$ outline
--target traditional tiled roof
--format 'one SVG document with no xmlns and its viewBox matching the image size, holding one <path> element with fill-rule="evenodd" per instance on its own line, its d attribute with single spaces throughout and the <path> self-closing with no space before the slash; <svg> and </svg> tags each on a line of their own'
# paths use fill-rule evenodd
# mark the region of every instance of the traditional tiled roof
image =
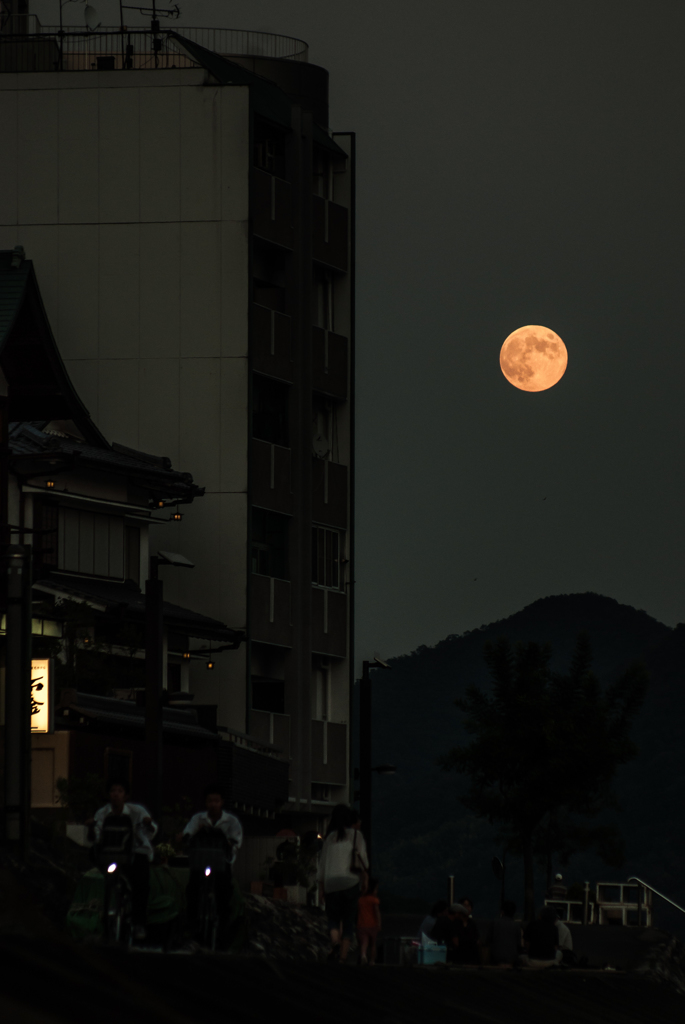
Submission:
<svg viewBox="0 0 685 1024">
<path fill-rule="evenodd" d="M 90 722 L 106 726 L 121 727 L 143 731 L 145 724 L 145 710 L 132 701 L 66 690 L 62 692 L 62 696 L 57 711 L 58 716 L 63 717 L 65 711 L 71 711 Z M 174 734 L 182 738 L 218 741 L 219 737 L 216 733 L 199 725 L 196 711 L 191 709 L 162 708 L 162 726 L 164 733 Z"/>
<path fill-rule="evenodd" d="M 10 418 L 33 419 L 35 414 L 73 419 L 84 437 L 93 444 L 107 446 L 107 442 L 94 423 L 72 384 L 53 335 L 43 304 L 32 261 L 25 258 L 23 248 L 19 245 L 13 250 L 0 250 L 0 364 L 10 385 Z"/>
<path fill-rule="evenodd" d="M 68 464 L 76 462 L 89 468 L 125 475 L 150 492 L 151 500 L 191 501 L 205 492 L 193 483 L 191 474 L 173 470 L 170 460 L 109 443 L 95 425 L 72 384 L 63 362 L 45 311 L 32 261 L 26 258 L 22 247 L 18 246 L 13 250 L 0 250 L 0 364 L 9 383 L 10 417 L 15 419 L 10 432 L 10 444 L 14 471 L 28 477 L 49 471 L 49 465 L 42 462 L 41 456 Z M 49 424 L 55 419 L 72 420 L 79 438 L 50 428 Z"/>
<path fill-rule="evenodd" d="M 52 460 L 61 455 L 88 467 L 140 479 L 161 498 L 187 500 L 203 494 L 204 490 L 193 483 L 192 474 L 173 470 L 169 459 L 152 456 L 119 446 L 96 446 L 71 437 L 48 431 L 48 422 L 34 422 L 11 423 L 9 433 L 9 443 L 14 469 L 26 472 L 26 466 L 34 466 L 36 473 L 43 472 L 35 463 L 36 456 L 43 455 Z M 32 462 L 22 466 L 22 456 L 31 458 Z"/>
<path fill-rule="evenodd" d="M 141 620 L 145 614 L 145 595 L 131 583 L 91 579 L 65 573 L 53 571 L 36 585 L 39 590 L 58 591 L 66 596 L 89 600 L 103 606 L 107 612 L 122 611 L 125 616 Z M 227 626 L 221 622 L 199 613 L 164 601 L 163 608 L 164 621 L 172 630 L 183 635 L 222 644 L 240 644 L 244 634 Z"/>
</svg>

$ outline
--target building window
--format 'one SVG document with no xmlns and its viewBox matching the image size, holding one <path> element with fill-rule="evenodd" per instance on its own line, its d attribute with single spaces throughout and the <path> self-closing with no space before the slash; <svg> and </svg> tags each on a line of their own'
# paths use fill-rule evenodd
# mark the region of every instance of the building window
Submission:
<svg viewBox="0 0 685 1024">
<path fill-rule="evenodd" d="M 124 579 L 124 521 L 122 517 L 82 511 L 74 508 L 62 507 L 59 511 L 59 551 L 58 560 L 59 568 L 68 572 L 120 579 Z"/>
<path fill-rule="evenodd" d="M 313 720 L 327 720 L 330 718 L 331 706 L 331 678 L 330 665 L 322 661 L 313 671 L 313 691 L 312 696 L 313 700 L 312 713 Z"/>
<path fill-rule="evenodd" d="M 286 580 L 289 579 L 288 562 L 288 529 L 289 517 L 263 509 L 254 507 L 252 511 L 252 572 L 258 574 Z"/>
<path fill-rule="evenodd" d="M 285 714 L 285 682 L 281 680 L 258 676 L 251 676 L 252 692 L 252 709 L 254 710 L 278 714 Z"/>
<path fill-rule="evenodd" d="M 336 405 L 332 400 L 321 395 L 314 394 L 312 400 L 312 435 L 313 453 L 319 458 L 334 461 L 338 453 L 337 436 Z"/>
<path fill-rule="evenodd" d="M 256 118 L 254 126 L 254 163 L 257 168 L 280 178 L 286 178 L 286 155 L 285 132 Z"/>
<path fill-rule="evenodd" d="M 288 256 L 274 247 L 256 240 L 253 246 L 252 263 L 253 285 L 253 301 L 281 313 L 286 313 L 287 296 L 286 291 L 287 270 Z"/>
<path fill-rule="evenodd" d="M 34 500 L 33 526 L 35 531 L 33 537 L 33 555 L 37 571 L 40 575 L 41 570 L 47 571 L 58 567 L 59 524 L 59 506 L 52 502 L 43 502 L 39 500 Z"/>
<path fill-rule="evenodd" d="M 312 301 L 312 321 L 313 325 L 329 331 L 334 331 L 334 286 L 332 274 L 317 268 L 313 274 Z"/>
<path fill-rule="evenodd" d="M 312 530 L 312 582 L 316 585 L 331 589 L 340 589 L 340 535 L 338 531 L 316 526 Z"/>
<path fill-rule="evenodd" d="M 275 285 L 270 282 L 256 277 L 253 281 L 253 301 L 258 304 L 280 313 L 285 313 L 285 288 L 279 285 Z"/>
<path fill-rule="evenodd" d="M 253 374 L 252 436 L 256 438 L 285 447 L 289 447 L 289 406 L 290 388 L 287 384 L 259 374 Z"/>
<path fill-rule="evenodd" d="M 329 200 L 333 200 L 333 163 L 331 155 L 323 149 L 317 146 L 313 146 L 313 173 L 312 188 L 313 194 Z"/>
</svg>

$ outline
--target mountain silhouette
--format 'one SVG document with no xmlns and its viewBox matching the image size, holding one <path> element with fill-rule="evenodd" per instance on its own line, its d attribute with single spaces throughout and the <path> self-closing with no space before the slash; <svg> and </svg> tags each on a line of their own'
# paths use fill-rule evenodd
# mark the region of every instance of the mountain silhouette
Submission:
<svg viewBox="0 0 685 1024">
<path fill-rule="evenodd" d="M 495 828 L 471 815 L 460 802 L 467 780 L 437 768 L 435 758 L 466 739 L 454 701 L 471 683 L 487 689 L 490 677 L 483 656 L 484 644 L 506 637 L 512 644 L 534 641 L 552 647 L 551 669 L 567 672 L 578 635 L 586 632 L 593 650 L 593 670 L 603 685 L 613 682 L 630 663 L 640 660 L 648 669 L 651 682 L 633 734 L 640 750 L 637 759 L 618 770 L 615 786 L 621 807 L 605 813 L 601 820 L 617 821 L 626 841 L 626 863 L 621 869 L 607 868 L 592 852 L 576 856 L 561 869 L 566 883 L 620 880 L 635 874 L 685 906 L 685 625 L 670 628 L 644 612 L 592 592 L 542 598 L 510 617 L 388 661 L 393 671 L 373 672 L 373 763 L 395 763 L 398 774 L 374 779 L 374 868 L 379 872 L 388 908 L 417 909 L 444 895 L 447 876 L 453 874 L 458 895 L 470 893 L 482 914 L 496 913 L 500 890 L 490 868 L 492 856 L 499 852 Z M 507 895 L 522 905 L 522 868 L 519 860 L 508 863 Z M 654 907 L 660 923 L 680 932 L 685 918 L 658 900 Z M 544 874 L 537 870 L 536 895 L 539 903 L 544 895 Z"/>
</svg>

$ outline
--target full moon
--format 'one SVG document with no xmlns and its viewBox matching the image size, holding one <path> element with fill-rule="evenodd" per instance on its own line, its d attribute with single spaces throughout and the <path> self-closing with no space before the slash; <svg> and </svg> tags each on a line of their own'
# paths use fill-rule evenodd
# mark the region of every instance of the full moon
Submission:
<svg viewBox="0 0 685 1024">
<path fill-rule="evenodd" d="M 504 342 L 500 354 L 500 364 L 503 374 L 511 384 L 524 391 L 535 392 L 546 390 L 557 384 L 567 369 L 568 353 L 563 341 L 556 333 L 545 327 L 537 325 L 529 325 L 520 328 L 509 335 Z"/>
</svg>

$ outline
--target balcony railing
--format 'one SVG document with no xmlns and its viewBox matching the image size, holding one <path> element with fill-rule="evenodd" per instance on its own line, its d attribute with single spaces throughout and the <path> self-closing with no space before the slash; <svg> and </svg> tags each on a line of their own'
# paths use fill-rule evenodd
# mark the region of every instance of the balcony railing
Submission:
<svg viewBox="0 0 685 1024">
<path fill-rule="evenodd" d="M 251 733 L 257 739 L 276 747 L 285 759 L 290 759 L 290 715 L 262 711 L 253 709 L 250 713 L 251 727 Z"/>
<path fill-rule="evenodd" d="M 347 725 L 342 723 L 335 723 L 322 720 L 313 720 L 311 724 L 311 777 L 313 783 L 342 786 L 347 784 Z"/>
<path fill-rule="evenodd" d="M 0 71 L 12 72 L 62 70 L 67 71 L 189 68 L 198 66 L 188 55 L 179 41 L 167 29 L 154 33 L 144 29 L 101 28 L 91 31 L 40 25 L 37 19 L 25 16 L 21 23 L 8 22 L 0 33 Z M 223 56 L 245 56 L 308 61 L 308 45 L 302 40 L 270 33 L 239 30 L 182 27 L 177 34 Z"/>
</svg>

